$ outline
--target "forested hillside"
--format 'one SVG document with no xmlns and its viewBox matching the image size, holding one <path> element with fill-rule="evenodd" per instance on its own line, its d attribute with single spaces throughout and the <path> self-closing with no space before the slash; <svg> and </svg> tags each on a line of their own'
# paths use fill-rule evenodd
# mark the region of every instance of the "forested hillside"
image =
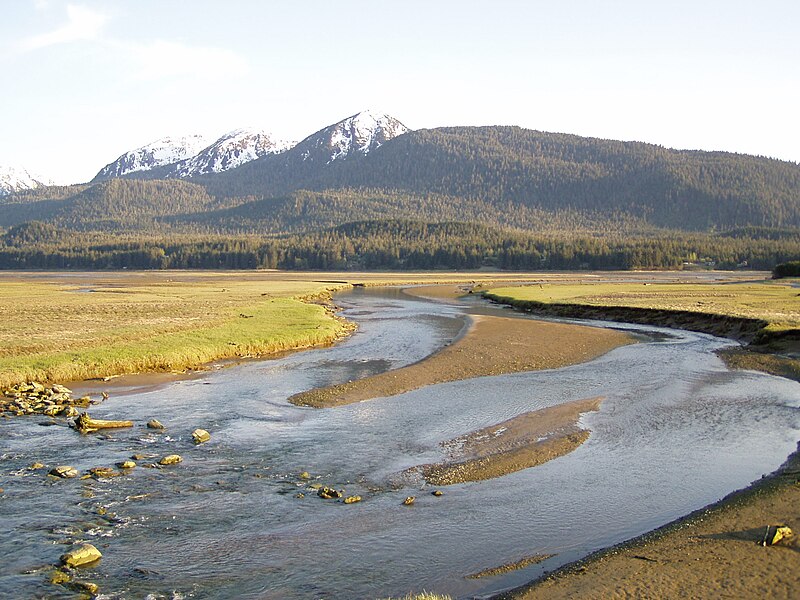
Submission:
<svg viewBox="0 0 800 600">
<path fill-rule="evenodd" d="M 114 179 L 93 184 L 35 189 L 0 199 L 0 268 L 411 268 L 672 268 L 690 266 L 773 268 L 776 264 L 800 258 L 800 165 L 736 154 L 669 150 L 658 146 L 537 132 L 510 126 L 412 131 L 377 143 L 367 152 L 331 155 L 327 138 L 311 136 L 289 151 L 269 155 L 222 173 L 184 180 Z"/>
</svg>

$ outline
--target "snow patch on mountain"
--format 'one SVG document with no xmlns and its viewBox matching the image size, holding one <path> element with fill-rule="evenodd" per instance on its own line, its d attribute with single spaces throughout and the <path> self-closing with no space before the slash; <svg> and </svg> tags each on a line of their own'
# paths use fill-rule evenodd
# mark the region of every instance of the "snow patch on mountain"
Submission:
<svg viewBox="0 0 800 600">
<path fill-rule="evenodd" d="M 293 143 L 274 139 L 269 133 L 251 128 L 241 128 L 225 134 L 212 144 L 202 150 L 194 156 L 176 164 L 174 173 L 170 173 L 169 177 L 191 177 L 197 175 L 212 173 L 218 173 L 229 170 L 256 159 L 267 155 L 280 153 L 291 147 Z"/>
<path fill-rule="evenodd" d="M 53 185 L 53 182 L 43 177 L 31 173 L 24 168 L 0 165 L 0 196 L 6 196 L 16 192 L 33 189 L 44 186 Z"/>
<path fill-rule="evenodd" d="M 316 160 L 321 150 L 325 150 L 325 158 L 326 164 L 356 155 L 365 155 L 378 148 L 386 142 L 409 131 L 407 127 L 391 116 L 378 112 L 367 110 L 347 118 L 314 134 L 299 144 L 298 147 L 302 147 L 302 160 Z"/>
<path fill-rule="evenodd" d="M 178 137 L 166 137 L 124 154 L 102 169 L 94 179 L 99 180 L 122 176 L 131 173 L 150 170 L 159 167 L 172 164 L 194 156 L 208 145 L 208 139 L 198 134 Z"/>
</svg>

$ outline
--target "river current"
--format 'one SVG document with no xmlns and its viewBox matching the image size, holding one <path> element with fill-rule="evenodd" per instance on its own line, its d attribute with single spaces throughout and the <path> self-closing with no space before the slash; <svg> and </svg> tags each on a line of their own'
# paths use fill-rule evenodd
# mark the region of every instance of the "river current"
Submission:
<svg viewBox="0 0 800 600">
<path fill-rule="evenodd" d="M 777 468 L 794 449 L 800 432 L 800 383 L 747 371 L 729 371 L 713 352 L 733 342 L 701 334 L 638 326 L 592 323 L 635 331 L 640 342 L 615 350 L 591 362 L 560 369 L 483 378 L 432 386 L 401 395 L 325 410 L 294 407 L 286 399 L 299 391 L 358 378 L 416 362 L 452 341 L 464 327 L 470 310 L 511 316 L 512 311 L 473 302 L 455 306 L 410 297 L 397 290 L 355 290 L 336 297 L 344 316 L 360 325 L 354 336 L 334 346 L 216 369 L 199 376 L 154 386 L 103 384 L 75 392 L 109 390 L 111 398 L 91 409 L 93 418 L 133 419 L 137 427 L 82 437 L 63 422 L 40 417 L 0 420 L 0 551 L 0 598 L 72 598 L 74 593 L 47 581 L 52 567 L 73 542 L 87 541 L 99 547 L 104 558 L 79 575 L 100 585 L 101 598 L 375 599 L 428 590 L 463 598 L 481 597 L 523 583 L 564 563 L 649 530 L 714 501 Z M 401 474 L 409 467 L 442 459 L 441 442 L 529 411 L 595 395 L 606 397 L 599 411 L 582 417 L 592 436 L 578 450 L 545 464 L 490 481 L 449 486 L 436 498 L 422 481 Z M 159 469 L 138 467 L 126 475 L 106 480 L 58 480 L 26 467 L 37 461 L 50 466 L 69 464 L 81 470 L 110 465 L 136 454 L 181 454 L 182 464 Z M 537 554 L 555 555 L 542 563 L 495 577 L 469 579 L 467 575 Z M 318 498 L 308 483 L 329 485 L 364 498 L 354 505 Z M 212 441 L 195 447 L 190 432 L 199 426 L 211 432 Z M 160 433 L 143 426 L 152 417 L 167 427 Z M 418 497 L 413 507 L 400 505 L 409 494 Z"/>
</svg>

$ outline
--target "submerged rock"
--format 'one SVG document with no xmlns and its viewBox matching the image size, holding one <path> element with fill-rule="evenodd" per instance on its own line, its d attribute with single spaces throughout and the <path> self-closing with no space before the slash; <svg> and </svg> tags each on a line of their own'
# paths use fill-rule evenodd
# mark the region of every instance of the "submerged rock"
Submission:
<svg viewBox="0 0 800 600">
<path fill-rule="evenodd" d="M 130 460 L 127 460 L 116 463 L 116 466 L 121 469 L 127 470 L 132 469 L 136 467 L 136 463 L 134 461 Z"/>
<path fill-rule="evenodd" d="M 50 578 L 50 583 L 57 585 L 61 585 L 69 582 L 73 579 L 69 574 L 59 569 L 56 569 L 51 573 Z"/>
<path fill-rule="evenodd" d="M 196 444 L 200 444 L 209 441 L 211 437 L 208 431 L 199 428 L 192 431 L 192 437 L 195 443 Z"/>
<path fill-rule="evenodd" d="M 76 567 L 92 563 L 100 559 L 102 555 L 96 547 L 91 544 L 85 543 L 73 549 L 61 556 L 60 560 L 65 565 L 69 567 Z"/>
<path fill-rule="evenodd" d="M 319 489 L 317 495 L 324 499 L 337 499 L 342 497 L 342 493 L 332 488 L 327 487 L 323 487 Z"/>
<path fill-rule="evenodd" d="M 63 466 L 58 466 L 50 470 L 49 473 L 51 475 L 62 478 L 73 478 L 78 476 L 78 471 L 73 467 L 66 465 L 61 465 Z"/>
<path fill-rule="evenodd" d="M 435 490 L 430 493 L 434 496 L 439 497 L 441 497 L 443 494 L 444 493 L 440 490 Z"/>
<path fill-rule="evenodd" d="M 306 471 L 302 471 L 304 472 L 300 473 L 300 479 L 307 480 L 311 478 L 311 475 Z"/>
<path fill-rule="evenodd" d="M 96 478 L 106 478 L 119 476 L 121 474 L 119 472 L 110 467 L 97 467 L 89 469 L 89 473 Z"/>
</svg>

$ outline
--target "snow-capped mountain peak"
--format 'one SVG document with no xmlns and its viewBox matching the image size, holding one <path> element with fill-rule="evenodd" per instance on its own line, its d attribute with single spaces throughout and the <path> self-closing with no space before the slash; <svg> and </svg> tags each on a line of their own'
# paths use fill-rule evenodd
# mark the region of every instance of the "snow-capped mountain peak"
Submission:
<svg viewBox="0 0 800 600">
<path fill-rule="evenodd" d="M 166 137 L 124 154 L 102 169 L 94 179 L 100 180 L 118 177 L 131 173 L 150 170 L 159 167 L 175 163 L 193 156 L 208 145 L 208 139 L 201 135 L 190 135 L 177 137 Z"/>
<path fill-rule="evenodd" d="M 366 155 L 388 141 L 409 131 L 407 127 L 391 116 L 376 111 L 366 110 L 349 117 L 316 133 L 297 145 L 303 147 L 303 160 L 316 160 L 322 150 L 326 151 L 324 157 L 326 164 L 355 155 Z"/>
<path fill-rule="evenodd" d="M 42 186 L 53 185 L 53 182 L 43 177 L 31 173 L 23 168 L 7 166 L 0 166 L 0 196 L 5 196 L 17 192 L 37 188 Z"/>
<path fill-rule="evenodd" d="M 291 142 L 276 140 L 270 133 L 252 128 L 242 128 L 230 132 L 222 136 L 212 144 L 191 157 L 178 163 L 175 167 L 175 171 L 169 176 L 180 177 L 190 177 L 202 174 L 217 173 L 231 169 L 266 155 L 280 153 L 292 146 Z"/>
</svg>

